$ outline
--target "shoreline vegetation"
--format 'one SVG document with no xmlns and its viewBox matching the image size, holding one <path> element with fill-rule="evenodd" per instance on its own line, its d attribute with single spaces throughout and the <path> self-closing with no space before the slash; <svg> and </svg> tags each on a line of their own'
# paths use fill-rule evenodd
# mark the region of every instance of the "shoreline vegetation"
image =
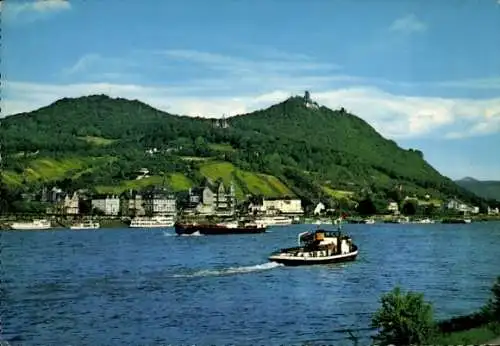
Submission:
<svg viewBox="0 0 500 346">
<path fill-rule="evenodd" d="M 498 276 L 491 289 L 492 295 L 485 305 L 477 312 L 440 321 L 435 321 L 433 315 L 433 308 L 431 303 L 425 301 L 423 294 L 409 291 L 404 293 L 400 287 L 396 287 L 391 291 L 383 294 L 380 300 L 381 306 L 372 317 L 372 327 L 378 329 L 378 334 L 373 337 L 376 345 L 384 346 L 393 344 L 398 345 L 475 345 L 493 343 L 500 339 L 500 276 Z"/>
</svg>

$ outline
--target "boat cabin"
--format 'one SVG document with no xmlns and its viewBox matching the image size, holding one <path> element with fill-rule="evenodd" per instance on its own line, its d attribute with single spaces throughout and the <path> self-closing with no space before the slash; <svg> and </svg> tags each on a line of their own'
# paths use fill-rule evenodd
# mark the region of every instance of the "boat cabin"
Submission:
<svg viewBox="0 0 500 346">
<path fill-rule="evenodd" d="M 350 237 L 342 234 L 341 231 L 329 231 L 320 229 L 313 232 L 307 232 L 299 234 L 299 247 L 303 247 L 305 251 L 324 250 L 329 250 L 334 253 L 344 254 L 350 252 L 352 247 L 352 241 Z"/>
</svg>

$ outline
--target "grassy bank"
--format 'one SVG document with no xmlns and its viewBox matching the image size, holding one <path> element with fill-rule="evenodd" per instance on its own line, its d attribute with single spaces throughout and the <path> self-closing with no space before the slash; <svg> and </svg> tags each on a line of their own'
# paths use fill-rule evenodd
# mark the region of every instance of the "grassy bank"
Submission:
<svg viewBox="0 0 500 346">
<path fill-rule="evenodd" d="M 481 326 L 465 330 L 457 331 L 449 333 L 440 333 L 432 340 L 431 344 L 438 345 L 472 345 L 485 344 L 494 339 L 500 337 L 500 333 L 495 333 L 489 325 L 486 324 Z"/>
<path fill-rule="evenodd" d="M 393 290 L 382 295 L 380 300 L 381 306 L 373 315 L 371 327 L 378 328 L 378 334 L 373 337 L 377 345 L 401 344 L 408 345 L 413 344 L 424 345 L 459 345 L 484 344 L 500 338 L 500 277 L 497 278 L 491 290 L 492 296 L 478 312 L 441 321 L 435 321 L 432 304 L 424 300 L 424 294 L 415 292 L 404 292 L 397 286 Z"/>
</svg>

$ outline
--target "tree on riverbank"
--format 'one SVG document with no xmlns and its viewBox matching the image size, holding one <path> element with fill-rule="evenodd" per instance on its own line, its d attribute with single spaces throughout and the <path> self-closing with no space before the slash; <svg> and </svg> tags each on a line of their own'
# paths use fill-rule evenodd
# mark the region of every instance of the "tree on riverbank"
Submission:
<svg viewBox="0 0 500 346">
<path fill-rule="evenodd" d="M 374 338 L 378 345 L 444 344 L 473 344 L 483 343 L 500 336 L 500 277 L 497 277 L 496 281 L 491 290 L 492 296 L 484 307 L 479 311 L 468 315 L 456 317 L 446 320 L 437 322 L 433 320 L 432 305 L 424 301 L 422 294 L 410 292 L 402 293 L 400 287 L 396 288 L 382 296 L 381 301 L 382 305 L 372 318 L 372 326 L 377 328 L 380 332 Z"/>
<path fill-rule="evenodd" d="M 387 345 L 394 344 L 398 345 L 427 344 L 434 334 L 436 328 L 433 318 L 433 312 L 431 304 L 424 300 L 423 294 L 412 292 L 403 293 L 399 287 L 397 287 L 382 296 L 381 301 L 382 305 L 372 318 L 372 326 L 379 329 L 379 333 L 374 338 L 377 345 Z"/>
<path fill-rule="evenodd" d="M 496 280 L 496 281 L 491 290 L 493 296 L 490 299 L 484 310 L 484 311 L 489 317 L 496 332 L 500 332 L 500 275 Z"/>
</svg>

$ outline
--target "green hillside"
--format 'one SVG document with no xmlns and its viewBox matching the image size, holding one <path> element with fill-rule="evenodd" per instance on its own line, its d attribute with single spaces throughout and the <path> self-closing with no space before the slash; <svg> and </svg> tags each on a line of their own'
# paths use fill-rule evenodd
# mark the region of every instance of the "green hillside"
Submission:
<svg viewBox="0 0 500 346">
<path fill-rule="evenodd" d="M 457 184 L 466 189 L 472 192 L 477 195 L 486 199 L 492 199 L 500 202 L 500 181 L 481 181 L 470 178 L 464 178 L 456 181 Z"/>
<path fill-rule="evenodd" d="M 417 150 L 403 150 L 393 141 L 385 139 L 363 120 L 342 110 L 332 110 L 325 107 L 309 107 L 303 97 L 293 97 L 268 108 L 228 119 L 228 127 L 215 126 L 214 119 L 196 118 L 165 113 L 136 100 L 114 99 L 101 94 L 73 99 L 62 99 L 48 106 L 32 112 L 10 116 L 1 121 L 0 135 L 3 140 L 5 163 L 3 179 L 11 188 L 20 187 L 27 189 L 45 184 L 62 184 L 67 188 L 92 187 L 99 192 L 117 192 L 164 183 L 177 192 L 202 183 L 205 178 L 222 179 L 226 184 L 233 180 L 239 198 L 249 194 L 269 196 L 299 196 L 307 202 L 321 198 L 354 199 L 369 195 L 378 200 L 384 200 L 394 195 L 397 187 L 402 186 L 404 194 L 422 196 L 429 194 L 438 200 L 453 195 L 473 202 L 479 198 L 441 175 L 425 161 L 422 153 Z M 137 171 L 147 167 L 151 177 L 137 181 Z"/>
</svg>

